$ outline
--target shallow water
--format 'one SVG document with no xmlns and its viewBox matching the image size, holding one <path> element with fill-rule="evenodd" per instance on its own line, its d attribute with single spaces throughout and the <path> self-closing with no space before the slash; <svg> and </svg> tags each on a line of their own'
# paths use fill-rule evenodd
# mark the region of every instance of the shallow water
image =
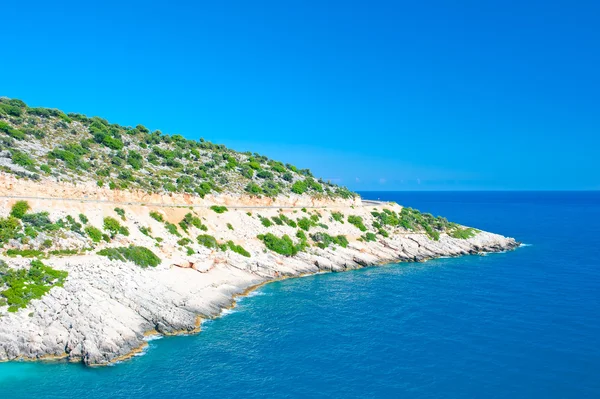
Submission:
<svg viewBox="0 0 600 399">
<path fill-rule="evenodd" d="M 50 398 L 84 396 L 104 398 L 194 396 L 225 397 L 390 397 L 441 398 L 600 397 L 600 269 L 596 253 L 600 245 L 600 193 L 367 193 L 365 197 L 389 199 L 469 225 L 515 237 L 529 245 L 507 253 L 384 266 L 343 273 L 318 275 L 267 284 L 240 301 L 237 307 L 223 318 L 203 323 L 203 332 L 196 336 L 166 338 L 150 341 L 146 353 L 115 366 L 96 368 L 64 363 L 0 363 L 0 398 Z"/>
</svg>

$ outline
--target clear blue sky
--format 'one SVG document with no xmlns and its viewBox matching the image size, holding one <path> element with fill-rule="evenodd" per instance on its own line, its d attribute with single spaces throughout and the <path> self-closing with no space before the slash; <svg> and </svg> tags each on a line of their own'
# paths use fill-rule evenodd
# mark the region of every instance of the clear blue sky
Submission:
<svg viewBox="0 0 600 399">
<path fill-rule="evenodd" d="M 2 50 L 0 95 L 22 99 L 32 106 L 45 106 L 102 117 L 124 125 L 144 124 L 150 129 L 223 143 L 238 150 L 251 150 L 313 170 L 318 175 L 358 190 L 553 189 L 600 189 L 600 2 L 568 1 L 306 1 L 112 2 L 42 2 L 28 1 L 2 4 Z"/>
</svg>

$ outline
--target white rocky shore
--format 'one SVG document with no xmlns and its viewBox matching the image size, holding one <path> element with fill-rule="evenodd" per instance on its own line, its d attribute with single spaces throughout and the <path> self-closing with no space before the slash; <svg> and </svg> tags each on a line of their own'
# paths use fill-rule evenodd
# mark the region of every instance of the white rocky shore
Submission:
<svg viewBox="0 0 600 399">
<path fill-rule="evenodd" d="M 151 249 L 163 260 L 156 268 L 142 268 L 130 262 L 113 261 L 95 254 L 98 246 L 87 254 L 42 259 L 44 263 L 56 269 L 69 271 L 63 287 L 54 287 L 40 299 L 31 301 L 27 307 L 16 312 L 8 312 L 6 306 L 0 306 L 0 360 L 39 359 L 66 359 L 92 365 L 106 364 L 126 358 L 144 346 L 148 335 L 198 333 L 202 319 L 217 317 L 224 309 L 232 306 L 236 297 L 263 283 L 277 279 L 320 272 L 345 271 L 363 267 L 401 261 L 420 261 L 443 256 L 456 256 L 510 250 L 519 244 L 513 239 L 486 232 L 480 232 L 470 239 L 457 239 L 443 233 L 437 242 L 420 233 L 414 233 L 398 228 L 391 230 L 389 239 L 378 236 L 375 242 L 358 241 L 362 232 L 348 222 L 341 223 L 330 218 L 332 211 L 361 216 L 369 227 L 373 220 L 372 211 L 386 208 L 399 212 L 401 207 L 395 204 L 364 205 L 357 201 L 343 203 L 317 204 L 323 208 L 307 209 L 309 215 L 318 212 L 329 229 L 316 228 L 310 232 L 322 231 L 332 235 L 346 235 L 350 243 L 346 249 L 336 245 L 323 249 L 313 246 L 293 257 L 285 257 L 268 250 L 256 236 L 270 232 L 279 236 L 287 234 L 293 238 L 298 229 L 287 226 L 263 226 L 258 216 L 269 217 L 283 214 L 294 220 L 307 214 L 297 208 L 276 208 L 236 209 L 229 198 L 227 212 L 218 214 L 206 207 L 147 206 L 142 204 L 118 205 L 125 210 L 127 220 L 123 222 L 131 232 L 130 237 L 119 236 L 107 246 L 141 245 Z M 194 237 L 205 232 L 192 227 L 189 233 L 194 253 L 189 256 L 176 242 L 178 238 L 168 233 L 162 224 L 148 216 L 150 211 L 157 211 L 175 225 L 192 210 L 208 228 L 208 232 L 220 241 L 232 240 L 250 252 L 249 258 L 230 251 L 211 250 L 196 243 Z M 48 211 L 52 219 L 84 213 L 92 225 L 101 226 L 104 215 L 115 216 L 115 203 L 86 203 L 56 199 L 29 200 L 33 212 Z M 67 236 L 57 246 L 64 249 L 89 247 L 93 243 Z M 11 268 L 27 267 L 31 259 L 2 257 Z M 0 198 L 0 207 L 5 217 L 16 200 L 7 196 Z M 150 226 L 154 235 L 165 239 L 159 244 L 139 231 L 142 226 Z"/>
</svg>

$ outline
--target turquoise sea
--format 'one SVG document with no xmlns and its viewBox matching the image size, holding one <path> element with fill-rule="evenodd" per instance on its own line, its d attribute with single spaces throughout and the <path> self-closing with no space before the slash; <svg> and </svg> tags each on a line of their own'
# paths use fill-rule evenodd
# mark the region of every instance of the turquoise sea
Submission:
<svg viewBox="0 0 600 399">
<path fill-rule="evenodd" d="M 0 363 L 0 398 L 54 398 L 77 397 L 108 398 L 232 397 L 423 398 L 599 398 L 600 390 L 600 192 L 402 192 L 362 193 L 365 198 L 393 200 L 465 224 L 515 237 L 527 245 L 507 253 L 391 265 L 343 273 L 318 275 L 268 284 L 239 302 L 239 306 L 223 317 L 203 324 L 203 332 L 196 336 L 163 338 L 151 342 L 145 354 L 112 367 L 90 368 L 68 363 Z"/>
</svg>

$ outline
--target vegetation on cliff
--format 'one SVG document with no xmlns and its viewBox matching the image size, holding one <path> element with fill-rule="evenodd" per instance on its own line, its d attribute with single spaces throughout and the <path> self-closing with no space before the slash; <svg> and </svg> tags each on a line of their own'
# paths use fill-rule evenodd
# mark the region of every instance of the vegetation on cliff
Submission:
<svg viewBox="0 0 600 399">
<path fill-rule="evenodd" d="M 0 260 L 0 294 L 2 298 L 0 301 L 0 306 L 4 305 L 8 305 L 8 311 L 14 312 L 21 308 L 26 307 L 31 300 L 40 298 L 49 291 L 52 287 L 62 285 L 68 274 L 66 271 L 57 270 L 45 265 L 40 260 L 35 260 L 31 261 L 29 268 L 13 269 L 9 268 L 5 262 Z"/>
<path fill-rule="evenodd" d="M 0 169 L 11 174 L 37 180 L 47 178 L 71 182 L 91 181 L 102 187 L 113 189 L 136 189 L 156 193 L 187 193 L 203 197 L 207 194 L 225 192 L 274 197 L 281 194 L 297 194 L 328 198 L 350 198 L 356 195 L 347 189 L 313 177 L 309 169 L 300 169 L 292 165 L 273 160 L 256 153 L 234 151 L 222 145 L 214 144 L 203 139 L 189 140 L 178 134 L 169 135 L 157 130 L 152 132 L 142 125 L 127 127 L 112 123 L 100 117 L 89 117 L 73 113 L 69 114 L 53 109 L 28 107 L 24 102 L 16 99 L 0 98 Z"/>
</svg>

